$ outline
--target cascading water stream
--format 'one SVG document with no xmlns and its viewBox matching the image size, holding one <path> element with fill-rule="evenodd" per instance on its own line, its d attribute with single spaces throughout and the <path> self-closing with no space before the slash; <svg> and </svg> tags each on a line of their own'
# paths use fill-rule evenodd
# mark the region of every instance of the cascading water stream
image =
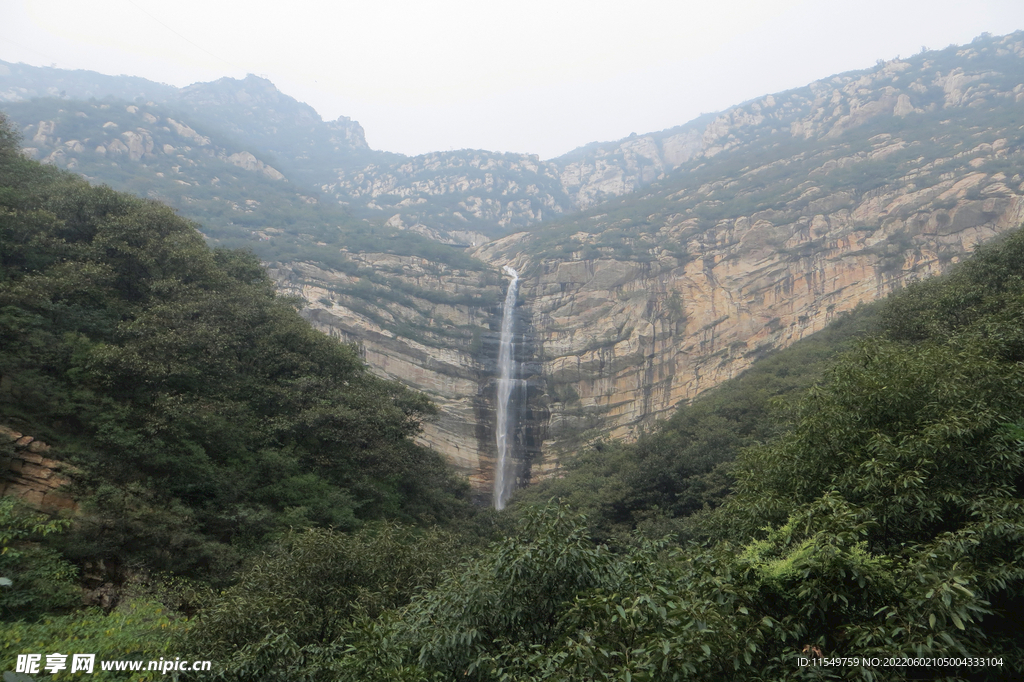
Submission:
<svg viewBox="0 0 1024 682">
<path fill-rule="evenodd" d="M 497 386 L 496 439 L 498 458 L 494 474 L 493 503 L 497 510 L 503 509 L 509 495 L 514 471 L 511 455 L 512 430 L 513 426 L 510 416 L 511 395 L 515 382 L 515 370 L 513 337 L 514 315 L 518 284 L 518 272 L 514 269 L 506 265 L 503 270 L 512 277 L 504 301 L 498 361 L 499 377 Z"/>
</svg>

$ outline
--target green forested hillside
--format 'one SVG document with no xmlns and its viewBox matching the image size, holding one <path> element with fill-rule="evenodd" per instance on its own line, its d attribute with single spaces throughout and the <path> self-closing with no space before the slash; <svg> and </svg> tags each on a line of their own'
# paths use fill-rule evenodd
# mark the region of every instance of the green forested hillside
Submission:
<svg viewBox="0 0 1024 682">
<path fill-rule="evenodd" d="M 288 527 L 331 526 L 348 530 L 371 518 L 444 519 L 461 512 L 466 491 L 437 454 L 415 445 L 409 438 L 434 409 L 424 397 L 368 374 L 356 351 L 313 330 L 298 314 L 293 302 L 279 298 L 258 260 L 249 253 L 209 249 L 195 227 L 164 206 L 100 187 L 20 157 L 13 135 L 4 127 L 0 150 L 0 422 L 47 441 L 81 470 L 78 494 L 84 502 L 68 552 L 79 560 L 137 561 L 148 568 L 224 577 L 246 550 Z"/>
</svg>

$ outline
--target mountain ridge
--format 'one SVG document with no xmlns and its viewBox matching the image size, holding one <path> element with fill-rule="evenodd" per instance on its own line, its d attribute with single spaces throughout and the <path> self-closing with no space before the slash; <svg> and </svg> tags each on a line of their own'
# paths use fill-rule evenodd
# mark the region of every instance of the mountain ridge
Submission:
<svg viewBox="0 0 1024 682">
<path fill-rule="evenodd" d="M 903 117 L 937 104 L 936 92 L 949 101 L 971 96 L 971 76 L 950 68 L 940 84 L 926 79 L 900 85 L 900 73 L 930 59 L 941 69 L 951 58 L 977 62 L 1021 54 L 1021 32 L 1001 37 L 979 37 L 974 43 L 880 63 L 872 68 L 832 75 L 801 87 L 755 98 L 717 113 L 705 114 L 679 126 L 609 142 L 594 142 L 547 161 L 530 154 L 476 150 L 440 151 L 409 157 L 369 149 L 360 124 L 344 117 L 326 123 L 312 108 L 280 92 L 268 81 L 250 74 L 244 79 L 225 78 L 209 83 L 197 83 L 164 96 L 166 102 L 187 110 L 203 124 L 248 141 L 251 152 L 295 179 L 371 220 L 387 220 L 442 242 L 469 246 L 594 206 L 668 178 L 724 151 L 744 147 L 772 129 L 798 137 L 836 135 L 891 112 Z M 21 73 L 36 67 L 5 65 L 12 73 L 0 78 L 37 82 L 43 75 Z M 11 84 L 0 93 L 0 100 L 25 99 L 34 91 Z M 98 82 L 115 84 L 115 78 L 86 73 L 93 93 Z M 861 102 L 857 89 L 870 90 L 872 82 L 879 87 L 878 95 Z M 56 90 L 37 86 L 36 92 Z"/>
</svg>

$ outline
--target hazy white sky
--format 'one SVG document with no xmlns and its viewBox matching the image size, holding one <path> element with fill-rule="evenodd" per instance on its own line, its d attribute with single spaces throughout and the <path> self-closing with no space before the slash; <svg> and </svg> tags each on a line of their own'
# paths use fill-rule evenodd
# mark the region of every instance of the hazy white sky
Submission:
<svg viewBox="0 0 1024 682">
<path fill-rule="evenodd" d="M 394 0 L 267 2 L 263 0 L 0 0 L 0 60 L 139 76 L 179 86 L 226 76 L 265 75 L 286 93 L 312 105 L 327 120 L 346 114 L 363 124 L 370 147 L 409 154 L 463 148 L 536 153 L 547 159 L 589 142 L 664 129 L 757 96 L 802 85 L 839 72 L 872 66 L 876 61 L 969 41 L 984 31 L 999 35 L 1024 28 L 1024 3 L 1020 0 L 543 0 Z"/>
</svg>

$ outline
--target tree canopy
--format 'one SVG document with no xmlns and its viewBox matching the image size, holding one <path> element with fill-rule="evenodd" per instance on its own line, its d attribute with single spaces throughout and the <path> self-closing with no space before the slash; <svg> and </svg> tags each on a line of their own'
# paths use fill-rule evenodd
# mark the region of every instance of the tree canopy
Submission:
<svg viewBox="0 0 1024 682">
<path fill-rule="evenodd" d="M 100 187 L 22 158 L 7 126 L 0 126 L 0 420 L 55 444 L 80 467 L 85 507 L 73 553 L 138 556 L 155 568 L 181 570 L 224 570 L 235 561 L 236 548 L 294 525 L 354 528 L 367 518 L 444 519 L 463 512 L 466 489 L 437 454 L 413 443 L 411 437 L 436 410 L 424 396 L 369 374 L 355 349 L 313 330 L 297 313 L 295 302 L 278 297 L 260 262 L 250 253 L 208 248 L 194 226 L 164 206 Z"/>
</svg>

